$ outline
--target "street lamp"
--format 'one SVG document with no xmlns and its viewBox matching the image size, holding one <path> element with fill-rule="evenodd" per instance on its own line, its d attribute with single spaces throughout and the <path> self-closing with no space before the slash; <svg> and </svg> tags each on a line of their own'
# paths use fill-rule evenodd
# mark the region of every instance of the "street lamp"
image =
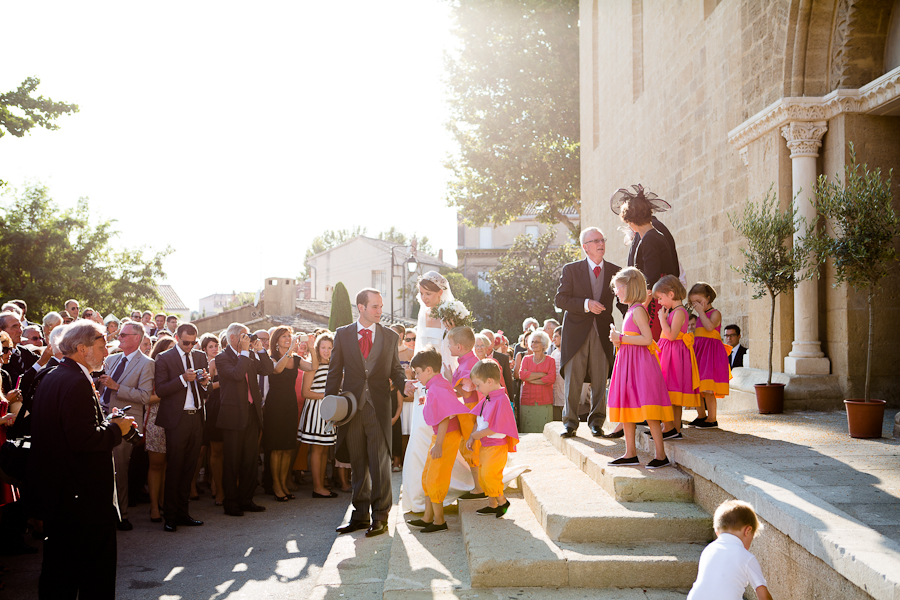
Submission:
<svg viewBox="0 0 900 600">
<path fill-rule="evenodd" d="M 396 266 L 395 257 L 394 250 L 398 247 L 406 247 L 402 245 L 396 245 L 391 247 L 391 269 L 390 276 L 391 282 L 390 286 L 391 290 L 391 308 L 390 315 L 392 324 L 395 316 L 394 309 L 394 270 Z M 410 255 L 405 264 L 409 274 L 415 273 L 418 268 L 418 264 L 412 253 L 412 246 L 410 246 Z M 404 284 L 402 288 L 403 295 L 404 317 L 405 315 L 405 277 L 404 280 Z"/>
</svg>

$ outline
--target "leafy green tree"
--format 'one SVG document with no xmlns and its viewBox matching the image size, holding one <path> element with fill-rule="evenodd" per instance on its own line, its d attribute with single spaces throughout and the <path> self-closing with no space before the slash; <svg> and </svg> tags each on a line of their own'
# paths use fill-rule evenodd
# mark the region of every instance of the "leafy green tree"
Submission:
<svg viewBox="0 0 900 600">
<path fill-rule="evenodd" d="M 378 239 L 398 244 L 406 245 L 410 245 L 413 239 L 416 239 L 417 245 L 417 251 L 433 255 L 434 253 L 427 236 L 420 237 L 415 234 L 408 236 L 399 231 L 395 226 L 391 226 L 387 231 L 378 234 Z"/>
<path fill-rule="evenodd" d="M 580 258 L 579 247 L 573 244 L 566 244 L 557 248 L 551 248 L 556 232 L 550 231 L 536 239 L 529 235 L 518 236 L 507 254 L 500 258 L 497 268 L 486 276 L 491 286 L 490 304 L 483 321 L 485 326 L 493 330 L 500 329 L 515 335 L 520 331 L 522 321 L 529 316 L 542 320 L 556 316 L 554 301 L 563 265 Z"/>
<path fill-rule="evenodd" d="M 485 328 L 490 328 L 491 304 L 491 298 L 470 282 L 462 273 L 452 271 L 445 274 L 455 299 L 462 301 L 475 319 L 474 327 L 476 331 Z"/>
<path fill-rule="evenodd" d="M 854 145 L 850 143 L 851 164 L 845 165 L 842 183 L 838 174 L 831 183 L 824 175 L 819 177 L 815 192 L 817 216 L 829 222 L 832 232 L 824 230 L 809 236 L 811 248 L 819 260 L 831 259 L 834 270 L 834 287 L 846 283 L 858 291 L 865 291 L 869 319 L 864 400 L 870 402 L 871 369 L 875 335 L 874 300 L 882 279 L 897 260 L 896 240 L 900 235 L 900 220 L 893 207 L 893 195 L 891 189 L 892 169 L 883 180 L 881 169 L 869 170 L 867 164 L 858 165 Z"/>
<path fill-rule="evenodd" d="M 0 206 L 0 298 L 23 298 L 29 304 L 29 313 L 35 318 L 52 310 L 61 310 L 66 299 L 75 298 L 104 314 L 113 313 L 121 316 L 133 309 L 157 309 L 163 306 L 155 284 L 165 276 L 161 263 L 171 250 L 145 254 L 145 248 L 115 250 L 110 243 L 118 235 L 113 220 L 102 220 L 92 225 L 88 199 L 80 198 L 75 209 L 61 210 L 49 196 L 47 187 L 41 184 L 31 184 L 17 197 L 10 191 L 5 194 L 11 201 Z"/>
<path fill-rule="evenodd" d="M 447 126 L 459 145 L 459 153 L 445 164 L 456 176 L 449 184 L 447 196 L 449 203 L 458 207 L 464 220 L 471 225 L 504 224 L 524 214 L 535 214 L 541 223 L 564 223 L 577 238 L 581 226 L 565 214 L 572 208 L 580 213 L 579 78 L 579 9 L 577 0 L 454 0 L 452 4 L 460 50 L 447 58 L 448 83 L 452 118 Z"/>
<path fill-rule="evenodd" d="M 743 214 L 728 213 L 728 218 L 734 227 L 746 240 L 747 246 L 740 249 L 745 263 L 740 267 L 731 266 L 741 276 L 744 283 L 753 289 L 753 299 L 759 299 L 766 295 L 770 295 L 771 301 L 767 384 L 772 384 L 774 335 L 774 319 L 777 296 L 791 291 L 802 281 L 810 276 L 808 272 L 808 249 L 801 244 L 790 246 L 788 242 L 801 226 L 806 227 L 806 221 L 798 216 L 795 208 L 781 211 L 778 207 L 777 197 L 771 188 L 758 207 L 749 201 L 745 206 Z"/>
<path fill-rule="evenodd" d="M 330 331 L 336 331 L 337 328 L 351 324 L 354 320 L 349 295 L 346 287 L 342 282 L 338 282 L 335 286 L 333 293 L 331 307 L 331 312 L 328 326 Z"/>
<path fill-rule="evenodd" d="M 34 97 L 33 94 L 40 83 L 40 79 L 33 77 L 28 77 L 16 90 L 0 94 L 0 137 L 4 136 L 4 129 L 14 136 L 23 137 L 33 126 L 39 126 L 49 130 L 55 130 L 59 127 L 53 121 L 61 115 L 74 113 L 79 111 L 78 105 L 55 101 L 41 96 Z"/>
</svg>

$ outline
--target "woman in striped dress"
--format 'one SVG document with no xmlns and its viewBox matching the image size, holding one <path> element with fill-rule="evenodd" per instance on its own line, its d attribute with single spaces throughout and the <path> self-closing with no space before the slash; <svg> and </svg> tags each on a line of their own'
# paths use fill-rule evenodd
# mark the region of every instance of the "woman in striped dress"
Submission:
<svg viewBox="0 0 900 600">
<path fill-rule="evenodd" d="M 332 423 L 324 420 L 320 415 L 321 401 L 324 397 L 325 386 L 334 342 L 332 334 L 324 334 L 316 339 L 315 351 L 311 355 L 314 369 L 304 374 L 303 393 L 305 400 L 298 433 L 298 440 L 310 445 L 310 454 L 309 463 L 313 481 L 313 498 L 333 498 L 339 496 L 325 487 L 324 479 L 327 468 L 328 447 L 334 445 L 336 440 L 336 432 Z"/>
</svg>

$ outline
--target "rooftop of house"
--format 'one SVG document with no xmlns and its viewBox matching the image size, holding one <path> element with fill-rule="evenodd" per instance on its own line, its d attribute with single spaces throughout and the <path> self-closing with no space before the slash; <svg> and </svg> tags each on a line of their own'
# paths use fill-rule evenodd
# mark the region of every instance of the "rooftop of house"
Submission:
<svg viewBox="0 0 900 600">
<path fill-rule="evenodd" d="M 157 285 L 157 290 L 163 301 L 163 307 L 166 312 L 173 311 L 188 311 L 189 309 L 177 294 L 171 285 L 161 284 L 163 285 Z"/>
</svg>

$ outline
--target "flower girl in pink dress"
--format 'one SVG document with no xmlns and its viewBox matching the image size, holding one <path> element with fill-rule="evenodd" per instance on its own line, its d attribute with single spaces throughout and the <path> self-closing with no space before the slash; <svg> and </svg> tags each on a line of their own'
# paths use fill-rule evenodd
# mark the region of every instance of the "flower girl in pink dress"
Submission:
<svg viewBox="0 0 900 600">
<path fill-rule="evenodd" d="M 661 422 L 673 421 L 673 410 L 657 357 L 658 349 L 652 337 L 648 312 L 642 304 L 647 301 L 647 286 L 645 277 L 638 269 L 631 267 L 620 270 L 613 278 L 611 284 L 619 301 L 630 306 L 624 318 L 623 333 L 618 332 L 610 324 L 610 338 L 617 350 L 608 396 L 609 419 L 624 424 L 626 450 L 623 456 L 610 462 L 614 466 L 629 465 L 640 466 L 635 444 L 635 423 L 647 420 L 655 445 L 656 457 L 645 466 L 650 470 L 671 465 L 664 450 Z"/>
</svg>

